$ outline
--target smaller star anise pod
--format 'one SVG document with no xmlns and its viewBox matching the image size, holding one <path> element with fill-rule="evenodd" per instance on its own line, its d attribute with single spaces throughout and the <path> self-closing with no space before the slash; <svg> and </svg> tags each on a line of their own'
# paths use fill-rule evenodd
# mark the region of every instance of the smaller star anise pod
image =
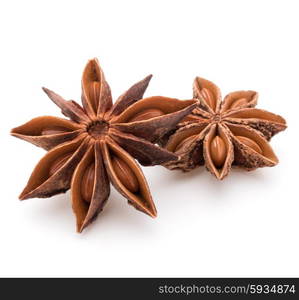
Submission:
<svg viewBox="0 0 299 300">
<path fill-rule="evenodd" d="M 196 109 L 179 124 L 176 131 L 162 138 L 162 143 L 166 149 L 180 156 L 179 160 L 164 164 L 170 169 L 180 169 L 184 171 L 188 171 L 200 165 L 205 165 L 207 169 L 219 179 L 223 179 L 229 172 L 232 165 L 240 167 L 247 170 L 253 170 L 260 167 L 273 166 L 277 164 L 278 160 L 271 147 L 268 142 L 272 136 L 286 128 L 286 122 L 281 116 L 262 110 L 254 108 L 257 103 L 258 94 L 253 91 L 237 91 L 229 94 L 222 100 L 219 88 L 211 82 L 205 79 L 197 77 L 194 82 L 193 88 L 194 98 L 198 99 L 198 104 Z"/>
<path fill-rule="evenodd" d="M 153 217 L 156 217 L 156 209 L 149 190 L 148 185 L 140 168 L 134 158 L 144 165 L 156 165 L 177 159 L 176 155 L 153 144 L 162 136 L 176 126 L 178 122 L 190 113 L 195 107 L 194 100 L 183 101 L 159 96 L 141 99 L 152 76 L 147 77 L 133 86 L 118 98 L 113 106 L 109 86 L 97 60 L 93 59 L 88 62 L 82 76 L 82 107 L 74 101 L 67 101 L 57 94 L 45 88 L 45 92 L 54 103 L 61 108 L 62 113 L 71 120 L 48 116 L 38 117 L 19 127 L 12 129 L 12 135 L 32 143 L 49 151 L 40 161 L 35 168 L 26 186 L 20 196 L 21 200 L 36 197 L 42 198 L 49 197 L 66 191 L 71 188 L 72 205 L 77 221 L 77 231 L 81 232 L 87 225 L 91 223 L 103 208 L 110 194 L 110 183 L 137 209 Z"/>
</svg>

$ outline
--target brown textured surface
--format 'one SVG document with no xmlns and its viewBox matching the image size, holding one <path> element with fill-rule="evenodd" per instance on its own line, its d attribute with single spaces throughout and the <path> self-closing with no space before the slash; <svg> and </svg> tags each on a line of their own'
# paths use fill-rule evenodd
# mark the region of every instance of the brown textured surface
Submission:
<svg viewBox="0 0 299 300">
<path fill-rule="evenodd" d="M 48 197 L 63 192 L 71 188 L 73 210 L 76 216 L 77 231 L 81 232 L 86 226 L 92 222 L 103 208 L 109 196 L 111 182 L 122 195 L 137 209 L 153 217 L 156 217 L 156 209 L 143 173 L 134 158 L 144 165 L 152 165 L 165 163 L 177 159 L 177 155 L 152 144 L 168 131 L 174 130 L 177 124 L 191 112 L 195 106 L 196 100 L 182 101 L 164 97 L 154 97 L 141 99 L 151 79 L 151 75 L 132 86 L 128 91 L 121 95 L 113 106 L 112 102 L 111 91 L 97 60 L 93 59 L 88 62 L 84 70 L 82 78 L 82 100 L 83 108 L 73 100 L 67 101 L 57 94 L 44 87 L 44 90 L 51 100 L 61 108 L 62 112 L 69 120 L 46 116 L 33 119 L 27 123 L 12 130 L 12 135 L 32 143 L 49 151 L 37 165 L 20 197 L 21 200 L 36 197 Z M 135 180 L 136 189 L 128 190 L 129 183 L 122 182 L 123 178 Z M 117 169 L 117 166 L 127 166 L 123 169 Z M 134 121 L 134 116 L 138 116 L 138 121 Z M 86 181 L 87 186 L 81 185 Z M 86 200 L 87 195 L 92 198 Z M 119 172 L 127 172 L 127 175 Z M 159 115 L 155 114 L 158 109 Z M 112 162 L 117 161 L 117 165 Z"/>
<path fill-rule="evenodd" d="M 274 135 L 287 128 L 286 121 L 280 116 L 264 110 L 253 108 L 257 104 L 258 94 L 253 91 L 238 91 L 228 94 L 221 102 L 221 94 L 219 88 L 212 82 L 202 78 L 197 77 L 194 82 L 193 87 L 194 96 L 198 101 L 197 108 L 176 127 L 176 131 L 172 131 L 160 139 L 160 144 L 180 157 L 178 161 L 168 162 L 163 165 L 170 169 L 180 169 L 183 171 L 189 171 L 200 165 L 205 165 L 208 170 L 218 179 L 222 179 L 228 175 L 232 165 L 248 170 L 253 170 L 260 167 L 273 166 L 277 164 L 278 160 L 268 142 Z M 218 154 L 210 152 L 218 150 L 226 152 L 226 158 L 220 166 L 216 167 L 216 161 L 213 161 Z M 262 153 L 258 153 L 236 137 L 238 136 L 244 137 L 243 141 L 247 139 L 262 149 Z M 216 136 L 221 141 L 217 145 L 224 149 L 216 149 L 211 148 L 211 143 Z M 187 141 L 185 146 L 181 149 L 176 149 L 175 145 L 180 143 L 185 140 Z M 196 128 L 203 128 L 195 136 Z M 187 142 L 191 135 L 192 142 Z"/>
<path fill-rule="evenodd" d="M 44 116 L 35 118 L 21 126 L 17 127 L 13 129 L 11 134 L 16 137 L 22 139 L 31 143 L 37 146 L 44 148 L 45 150 L 49 150 L 58 145 L 68 141 L 72 140 L 85 130 L 78 124 L 74 122 L 68 120 L 50 116 Z M 56 134 L 43 135 L 42 133 L 45 128 L 52 128 L 60 127 L 64 132 Z"/>
</svg>

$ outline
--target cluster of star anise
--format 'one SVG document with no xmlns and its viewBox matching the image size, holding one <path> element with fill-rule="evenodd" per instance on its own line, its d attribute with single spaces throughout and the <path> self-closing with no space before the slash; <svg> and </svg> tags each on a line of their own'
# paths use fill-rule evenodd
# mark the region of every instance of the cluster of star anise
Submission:
<svg viewBox="0 0 299 300">
<path fill-rule="evenodd" d="M 35 168 L 26 186 L 20 196 L 21 200 L 36 197 L 49 197 L 71 189 L 72 207 L 77 219 L 77 231 L 80 232 L 92 222 L 105 205 L 110 193 L 110 183 L 137 209 L 153 217 L 156 217 L 156 209 L 143 173 L 135 160 L 146 166 L 162 164 L 171 169 L 177 168 L 187 171 L 204 164 L 219 180 L 227 175 L 232 164 L 248 169 L 275 165 L 278 161 L 267 141 L 276 133 L 287 127 L 283 118 L 265 111 L 252 108 L 257 103 L 257 93 L 250 91 L 231 92 L 221 103 L 220 91 L 213 83 L 197 77 L 194 84 L 194 99 L 185 101 L 159 96 L 142 98 L 150 80 L 150 76 L 135 84 L 124 93 L 112 105 L 111 91 L 97 60 L 93 59 L 89 61 L 84 70 L 82 78 L 82 106 L 71 100 L 66 100 L 49 89 L 42 88 L 48 96 L 70 120 L 48 116 L 38 117 L 12 130 L 12 135 L 32 143 L 48 151 Z"/>
</svg>

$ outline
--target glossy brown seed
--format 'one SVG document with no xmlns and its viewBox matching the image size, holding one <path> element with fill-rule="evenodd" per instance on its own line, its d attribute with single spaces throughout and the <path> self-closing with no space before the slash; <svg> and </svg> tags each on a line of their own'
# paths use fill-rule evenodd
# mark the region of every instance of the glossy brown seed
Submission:
<svg viewBox="0 0 299 300">
<path fill-rule="evenodd" d="M 139 189 L 139 185 L 138 180 L 136 176 L 131 169 L 127 164 L 127 163 L 118 157 L 114 156 L 112 159 L 112 165 L 117 177 L 120 181 L 129 191 L 133 193 L 137 193 Z"/>
<path fill-rule="evenodd" d="M 65 153 L 54 161 L 51 166 L 49 170 L 49 176 L 51 176 L 59 170 L 66 162 L 71 156 L 73 154 L 69 153 Z"/>
<path fill-rule="evenodd" d="M 210 90 L 206 88 L 202 88 L 201 91 L 202 96 L 208 105 L 214 110 L 215 110 L 216 104 L 215 98 L 213 94 Z"/>
<path fill-rule="evenodd" d="M 95 109 L 98 108 L 96 107 L 99 100 L 100 92 L 100 82 L 96 81 L 94 81 L 90 83 L 89 90 L 89 97 L 90 101 Z"/>
<path fill-rule="evenodd" d="M 247 99 L 245 98 L 241 98 L 236 100 L 231 104 L 230 109 L 233 109 L 247 104 Z"/>
<path fill-rule="evenodd" d="M 236 136 L 236 137 L 239 141 L 252 149 L 260 154 L 264 153 L 263 152 L 259 145 L 256 142 L 249 138 L 242 136 Z"/>
<path fill-rule="evenodd" d="M 68 132 L 67 128 L 56 126 L 52 126 L 54 127 L 47 127 L 42 130 L 41 135 L 52 135 L 56 134 L 65 133 L 67 130 Z"/>
<path fill-rule="evenodd" d="M 95 164 L 93 163 L 91 163 L 85 170 L 84 174 L 82 178 L 81 185 L 81 195 L 82 197 L 85 201 L 90 203 L 92 196 L 94 184 L 95 176 Z"/>
<path fill-rule="evenodd" d="M 223 165 L 227 156 L 227 149 L 225 143 L 221 137 L 219 136 L 215 136 L 212 141 L 210 147 L 211 158 L 214 164 L 217 168 L 221 168 Z"/>
<path fill-rule="evenodd" d="M 129 122 L 133 122 L 146 120 L 157 117 L 164 115 L 164 114 L 161 110 L 157 109 L 149 108 L 151 109 L 146 109 L 137 113 L 134 117 L 129 120 Z"/>
<path fill-rule="evenodd" d="M 177 146 L 176 145 L 175 152 L 180 150 L 181 149 L 186 145 L 190 143 L 191 144 L 193 140 L 198 136 L 196 135 L 191 135 L 193 136 L 188 136 L 190 137 L 183 139 Z"/>
</svg>

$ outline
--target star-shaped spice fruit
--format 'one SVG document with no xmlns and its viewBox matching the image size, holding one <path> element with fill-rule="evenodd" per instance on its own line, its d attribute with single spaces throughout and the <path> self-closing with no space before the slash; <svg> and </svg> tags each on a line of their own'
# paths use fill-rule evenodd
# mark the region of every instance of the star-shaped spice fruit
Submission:
<svg viewBox="0 0 299 300">
<path fill-rule="evenodd" d="M 249 170 L 253 170 L 259 167 L 272 166 L 277 164 L 278 160 L 268 142 L 272 136 L 286 128 L 286 122 L 282 117 L 266 111 L 254 108 L 257 103 L 258 94 L 253 91 L 237 91 L 229 94 L 222 100 L 219 88 L 211 82 L 202 78 L 197 77 L 194 82 L 193 88 L 194 98 L 198 99 L 198 105 L 196 109 L 179 124 L 177 130 L 169 138 L 164 145 L 166 149 L 180 156 L 179 160 L 172 162 L 166 163 L 165 166 L 171 169 L 180 169 L 184 171 L 188 171 L 200 165 L 205 165 L 207 169 L 219 179 L 223 179 L 229 172 L 233 165 Z"/>
<path fill-rule="evenodd" d="M 118 98 L 113 106 L 109 86 L 97 60 L 93 59 L 88 62 L 83 73 L 82 82 L 82 100 L 83 108 L 73 100 L 67 101 L 57 94 L 45 88 L 43 89 L 49 97 L 62 111 L 70 120 L 48 116 L 38 117 L 19 127 L 12 129 L 12 135 L 32 143 L 49 151 L 38 163 L 20 197 L 21 200 L 36 197 L 49 197 L 67 190 L 71 188 L 72 205 L 77 221 L 77 229 L 80 233 L 97 215 L 101 211 L 109 196 L 111 182 L 120 193 L 137 209 L 153 217 L 157 216 L 156 211 L 147 183 L 141 170 L 134 158 L 144 165 L 155 165 L 177 159 L 176 155 L 153 144 L 166 132 L 174 128 L 178 122 L 190 113 L 196 105 L 194 100 L 183 101 L 159 96 L 141 99 L 152 76 L 147 77 L 133 86 Z"/>
</svg>

